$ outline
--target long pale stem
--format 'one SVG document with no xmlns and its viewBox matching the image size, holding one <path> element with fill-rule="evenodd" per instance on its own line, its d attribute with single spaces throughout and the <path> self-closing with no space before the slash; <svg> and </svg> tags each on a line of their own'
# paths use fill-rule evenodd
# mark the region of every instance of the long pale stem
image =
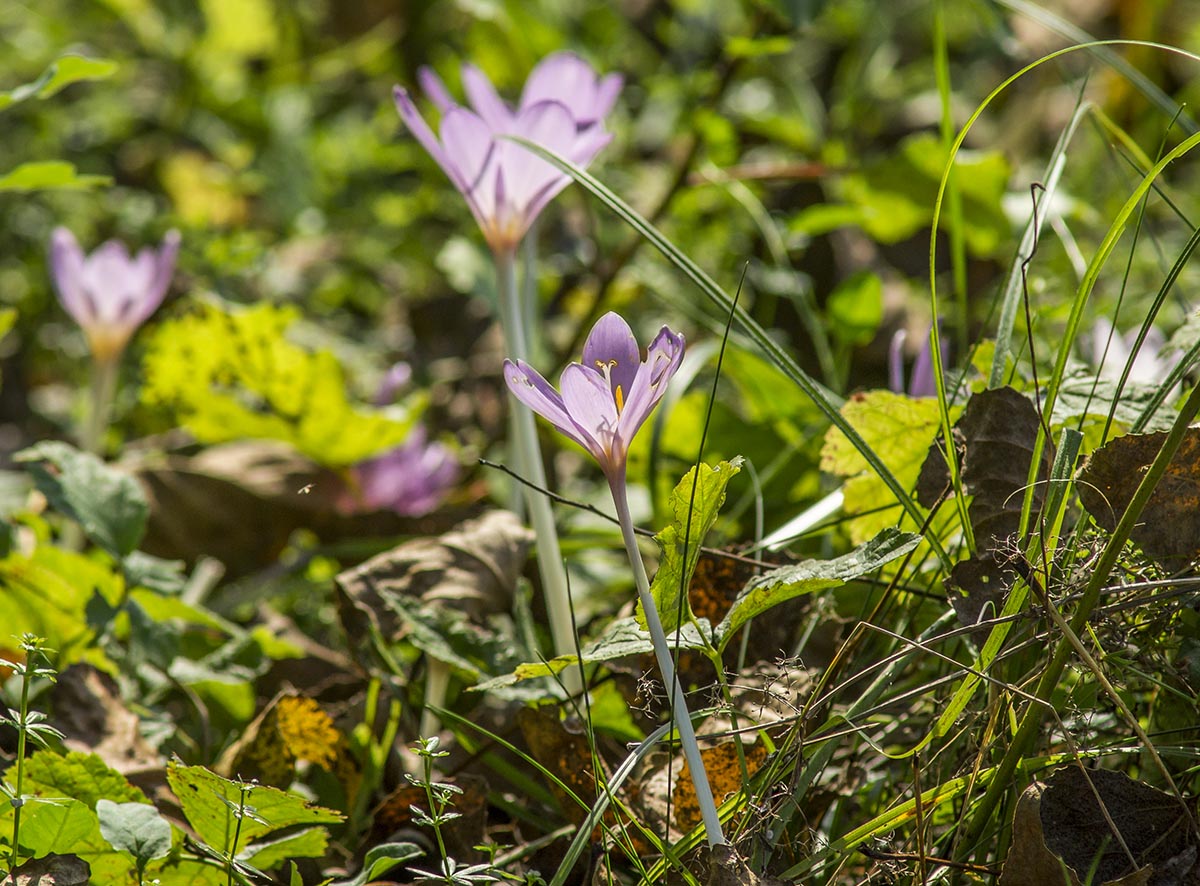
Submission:
<svg viewBox="0 0 1200 886">
<path fill-rule="evenodd" d="M 104 435 L 108 426 L 111 408 L 116 389 L 119 359 L 119 352 L 109 357 L 94 359 L 92 364 L 91 397 L 80 438 L 80 448 L 91 454 L 102 455 Z"/>
<path fill-rule="evenodd" d="M 514 432 L 513 453 L 518 469 L 532 486 L 526 486 L 526 501 L 536 538 L 538 567 L 544 590 L 555 655 L 575 654 L 576 640 L 572 621 L 567 578 L 550 500 L 538 490 L 547 486 L 543 462 L 533 412 L 523 404 L 512 400 L 510 407 L 515 417 L 512 424 Z M 509 357 L 528 362 L 529 351 L 516 280 L 515 256 L 510 252 L 496 254 L 500 318 Z M 567 690 L 575 694 L 582 689 L 582 679 L 578 668 L 568 668 L 562 675 Z"/>
<path fill-rule="evenodd" d="M 669 709 L 671 719 L 678 731 L 681 745 L 691 774 L 709 845 L 716 846 L 725 842 L 714 799 L 707 777 L 681 685 L 676 676 L 671 651 L 653 598 L 650 592 L 649 581 L 637 543 L 635 529 L 630 515 L 624 481 L 611 479 L 610 485 L 623 538 L 658 663 L 670 700 Z"/>
</svg>

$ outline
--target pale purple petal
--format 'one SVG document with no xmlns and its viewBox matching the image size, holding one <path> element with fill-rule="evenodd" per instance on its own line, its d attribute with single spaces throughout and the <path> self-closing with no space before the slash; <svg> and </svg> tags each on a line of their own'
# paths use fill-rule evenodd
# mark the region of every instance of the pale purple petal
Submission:
<svg viewBox="0 0 1200 886">
<path fill-rule="evenodd" d="M 490 80 L 474 65 L 464 64 L 462 70 L 463 87 L 470 103 L 479 116 L 496 132 L 507 131 L 514 123 L 514 113 L 497 93 Z"/>
<path fill-rule="evenodd" d="M 664 395 L 669 382 L 681 365 L 685 344 L 684 336 L 663 326 L 648 349 L 646 361 L 640 366 L 621 415 L 620 426 L 620 438 L 627 445 Z"/>
<path fill-rule="evenodd" d="M 927 335 L 923 346 L 916 356 L 909 384 L 909 396 L 914 398 L 931 397 L 937 396 L 937 385 L 934 373 L 931 338 Z M 943 365 L 945 365 L 948 355 L 948 342 L 939 336 Z"/>
<path fill-rule="evenodd" d="M 1114 336 L 1115 329 L 1113 325 L 1106 317 L 1100 317 L 1092 328 L 1091 334 L 1092 354 L 1092 363 L 1102 378 L 1110 377 L 1111 373 L 1105 366 L 1110 362 L 1106 358 L 1111 356 L 1113 364 L 1123 365 L 1129 354 L 1122 337 Z"/>
<path fill-rule="evenodd" d="M 424 95 L 432 102 L 439 112 L 443 114 L 458 103 L 452 97 L 441 79 L 430 66 L 421 66 L 417 73 L 418 82 Z"/>
<path fill-rule="evenodd" d="M 560 381 L 563 402 L 567 413 L 576 425 L 590 436 L 596 445 L 588 447 L 606 469 L 611 461 L 623 461 L 623 452 L 613 452 L 618 420 L 618 411 L 607 381 L 601 374 L 590 368 L 577 363 L 571 363 L 564 369 Z"/>
<path fill-rule="evenodd" d="M 526 215 L 530 223 L 536 214 L 528 210 L 535 199 L 544 202 L 547 189 L 561 190 L 570 180 L 568 176 L 524 146 L 510 141 L 502 141 L 499 146 L 511 203 Z M 568 109 L 558 102 L 546 101 L 522 110 L 513 125 L 512 133 L 560 155 L 569 154 L 576 138 L 575 124 Z"/>
<path fill-rule="evenodd" d="M 394 90 L 394 98 L 397 109 L 404 123 L 418 141 L 445 172 L 455 186 L 466 196 L 470 190 L 467 177 L 449 158 L 441 143 L 420 114 L 407 91 L 397 85 Z"/>
<path fill-rule="evenodd" d="M 393 364 L 385 374 L 376 391 L 373 402 L 377 406 L 385 406 L 394 402 L 398 394 L 412 379 L 412 367 L 406 362 L 400 361 Z"/>
<path fill-rule="evenodd" d="M 351 470 L 358 492 L 342 503 L 342 509 L 350 513 L 388 509 L 405 516 L 421 516 L 435 509 L 445 497 L 458 477 L 459 467 L 450 448 L 439 442 L 427 443 L 427 436 L 423 428 L 418 425 L 403 444 L 381 455 L 356 464 Z"/>
<path fill-rule="evenodd" d="M 85 326 L 94 319 L 84 290 L 83 279 L 85 261 L 83 252 L 73 234 L 65 227 L 58 227 L 53 230 L 50 248 L 50 263 L 51 277 L 63 306 L 80 326 Z"/>
<path fill-rule="evenodd" d="M 173 229 L 164 236 L 162 244 L 158 250 L 145 249 L 138 255 L 148 254 L 152 262 L 152 275 L 147 287 L 147 296 L 140 304 L 137 312 L 139 324 L 149 317 L 163 301 L 171 284 L 181 243 L 181 234 Z"/>
<path fill-rule="evenodd" d="M 498 145 L 494 141 L 492 131 L 478 115 L 462 107 L 453 107 L 443 117 L 440 130 L 443 149 L 449 162 L 461 174 L 463 192 L 473 204 L 483 225 L 486 220 L 495 218 L 498 208 L 495 181 Z"/>
<path fill-rule="evenodd" d="M 616 313 L 609 312 L 599 319 L 592 329 L 583 347 L 583 365 L 599 372 L 607 377 L 613 397 L 621 404 L 630 393 L 641 363 L 639 350 L 635 336 L 626 321 Z"/>
<path fill-rule="evenodd" d="M 607 100 L 612 88 L 611 84 L 606 84 L 604 96 L 600 94 L 597 75 L 590 65 L 574 53 L 560 52 L 546 57 L 534 68 L 526 82 L 522 95 L 520 106 L 524 109 L 540 101 L 551 100 L 561 102 L 572 110 L 572 115 L 580 125 L 586 125 L 600 118 L 608 109 L 601 110 L 602 101 Z M 613 92 L 609 107 L 617 96 Z M 617 92 L 621 88 L 618 81 Z"/>
<path fill-rule="evenodd" d="M 537 414 L 549 421 L 560 431 L 590 451 L 596 452 L 598 442 L 568 414 L 562 396 L 534 369 L 522 361 L 506 360 L 504 364 L 504 377 L 507 385 L 514 396 Z"/>
<path fill-rule="evenodd" d="M 577 120 L 581 125 L 600 120 L 610 112 L 616 102 L 624 83 L 623 75 L 611 73 L 600 80 L 596 90 L 594 103 L 591 108 L 589 114 L 576 114 Z"/>
</svg>

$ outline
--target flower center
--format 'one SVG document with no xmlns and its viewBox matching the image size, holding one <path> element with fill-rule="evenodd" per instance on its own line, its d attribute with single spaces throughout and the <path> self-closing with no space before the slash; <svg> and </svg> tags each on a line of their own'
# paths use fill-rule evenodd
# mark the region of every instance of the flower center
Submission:
<svg viewBox="0 0 1200 886">
<path fill-rule="evenodd" d="M 619 384 L 614 385 L 612 381 L 611 374 L 612 369 L 618 365 L 617 359 L 604 360 L 598 359 L 594 361 L 597 368 L 608 382 L 613 394 L 618 415 L 622 412 L 624 404 L 624 398 L 622 386 Z"/>
</svg>

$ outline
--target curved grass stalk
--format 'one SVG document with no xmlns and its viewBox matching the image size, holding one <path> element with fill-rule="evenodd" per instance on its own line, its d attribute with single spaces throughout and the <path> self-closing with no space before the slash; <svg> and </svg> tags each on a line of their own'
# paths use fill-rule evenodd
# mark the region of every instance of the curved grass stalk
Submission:
<svg viewBox="0 0 1200 886">
<path fill-rule="evenodd" d="M 925 521 L 918 504 L 908 490 L 904 489 L 893 474 L 874 451 L 839 412 L 844 400 L 810 377 L 783 346 L 776 341 L 703 270 L 650 223 L 606 186 L 585 170 L 531 141 L 509 136 L 510 140 L 517 142 L 567 173 L 652 244 L 678 269 L 726 316 L 732 315 L 749 338 L 818 408 L 845 436 L 890 490 L 904 510 L 919 526 Z M 930 535 L 927 540 L 947 570 L 953 564 L 937 537 Z"/>
</svg>

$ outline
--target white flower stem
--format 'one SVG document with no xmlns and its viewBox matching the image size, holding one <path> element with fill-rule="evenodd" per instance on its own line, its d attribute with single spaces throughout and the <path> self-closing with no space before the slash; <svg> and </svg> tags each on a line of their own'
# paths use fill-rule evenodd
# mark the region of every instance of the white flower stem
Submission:
<svg viewBox="0 0 1200 886">
<path fill-rule="evenodd" d="M 97 358 L 92 360 L 91 394 L 88 409 L 79 439 L 81 450 L 92 454 L 102 455 L 104 436 L 108 426 L 111 409 L 115 393 L 118 374 L 119 357 L 119 353 L 101 359 Z"/>
<path fill-rule="evenodd" d="M 659 667 L 670 699 L 669 709 L 671 720 L 678 731 L 681 746 L 691 774 L 709 846 L 723 845 L 725 841 L 714 799 L 707 777 L 681 685 L 676 676 L 671 651 L 653 598 L 650 592 L 648 576 L 638 547 L 624 482 L 611 481 L 610 485 L 622 534 Z"/>
<path fill-rule="evenodd" d="M 538 567 L 544 591 L 555 655 L 574 655 L 576 650 L 576 639 L 571 614 L 567 578 L 550 500 L 538 490 L 546 488 L 547 484 L 534 416 L 531 409 L 514 399 L 509 399 L 513 417 L 512 427 L 515 433 L 512 452 L 518 471 L 533 487 L 525 486 L 527 506 L 536 538 Z M 530 353 L 516 279 L 515 257 L 512 252 L 498 252 L 496 256 L 500 318 L 509 356 L 514 359 L 528 361 Z M 564 685 L 573 694 L 582 690 L 582 677 L 578 668 L 572 667 L 561 672 Z"/>
</svg>

